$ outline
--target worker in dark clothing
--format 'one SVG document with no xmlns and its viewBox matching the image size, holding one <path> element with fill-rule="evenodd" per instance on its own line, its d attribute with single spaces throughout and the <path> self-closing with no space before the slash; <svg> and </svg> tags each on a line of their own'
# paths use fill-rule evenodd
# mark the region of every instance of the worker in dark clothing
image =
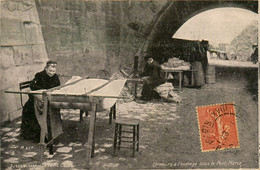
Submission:
<svg viewBox="0 0 260 170">
<path fill-rule="evenodd" d="M 146 56 L 144 59 L 146 60 L 146 64 L 143 73 L 141 74 L 140 75 L 144 81 L 142 93 L 141 91 L 141 100 L 150 101 L 148 100 L 155 99 L 159 99 L 160 97 L 160 96 L 154 89 L 160 85 L 164 83 L 165 83 L 165 79 L 161 77 L 161 67 L 156 61 L 155 62 L 151 56 Z"/>
<path fill-rule="evenodd" d="M 36 142 L 38 142 L 40 137 L 40 127 L 37 120 L 35 113 L 34 104 L 34 97 L 31 95 L 29 95 L 29 99 L 28 100 L 24 106 L 22 113 L 21 135 L 22 138 L 26 140 L 32 140 Z M 45 68 L 43 71 L 36 73 L 34 78 L 31 84 L 30 85 L 31 90 L 49 89 L 60 85 L 60 81 L 58 76 L 56 73 L 56 67 L 57 63 L 53 61 L 48 61 L 46 64 Z"/>
<path fill-rule="evenodd" d="M 256 44 L 252 46 L 254 51 L 252 55 L 251 56 L 251 60 L 255 65 L 258 61 L 258 47 Z"/>
</svg>

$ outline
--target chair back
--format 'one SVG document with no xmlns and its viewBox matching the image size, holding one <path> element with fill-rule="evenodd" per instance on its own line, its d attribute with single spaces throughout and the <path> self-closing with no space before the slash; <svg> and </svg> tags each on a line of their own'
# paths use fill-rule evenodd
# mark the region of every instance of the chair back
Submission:
<svg viewBox="0 0 260 170">
<path fill-rule="evenodd" d="M 19 88 L 21 92 L 23 89 L 30 88 L 30 83 L 31 85 L 32 79 L 31 81 L 27 81 L 19 83 Z M 22 109 L 24 107 L 23 103 L 22 94 L 20 94 L 20 98 Z"/>
</svg>

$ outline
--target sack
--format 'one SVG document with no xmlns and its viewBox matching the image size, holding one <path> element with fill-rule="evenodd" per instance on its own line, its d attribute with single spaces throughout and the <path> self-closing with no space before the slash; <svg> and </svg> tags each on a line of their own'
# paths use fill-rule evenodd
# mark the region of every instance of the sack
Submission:
<svg viewBox="0 0 260 170">
<path fill-rule="evenodd" d="M 181 101 L 181 97 L 177 95 L 177 94 L 173 92 L 174 87 L 173 87 L 172 83 L 167 82 L 163 84 L 155 88 L 157 89 L 154 89 L 158 92 L 161 97 L 167 101 L 171 102 L 175 102 L 180 103 Z"/>
</svg>

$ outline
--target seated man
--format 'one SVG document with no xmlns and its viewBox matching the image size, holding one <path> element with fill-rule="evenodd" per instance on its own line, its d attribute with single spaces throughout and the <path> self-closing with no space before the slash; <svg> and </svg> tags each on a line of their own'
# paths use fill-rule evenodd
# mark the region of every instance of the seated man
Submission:
<svg viewBox="0 0 260 170">
<path fill-rule="evenodd" d="M 161 67 L 157 62 L 153 60 L 152 56 L 146 56 L 144 59 L 146 60 L 146 64 L 144 70 L 145 71 L 141 74 L 140 75 L 144 81 L 143 89 L 141 93 L 141 100 L 150 101 L 148 100 L 155 99 L 159 99 L 160 97 L 160 96 L 154 89 L 158 86 L 164 83 L 165 83 L 165 79 L 161 76 Z"/>
<path fill-rule="evenodd" d="M 34 104 L 34 97 L 31 95 L 29 95 L 29 99 L 28 100 L 25 104 L 22 113 L 21 135 L 22 139 L 29 140 L 38 141 L 40 136 L 40 127 L 36 118 Z M 48 61 L 43 71 L 36 73 L 34 78 L 30 86 L 31 90 L 49 89 L 60 85 L 60 81 L 58 76 L 56 73 L 56 67 L 57 63 L 53 61 Z"/>
</svg>

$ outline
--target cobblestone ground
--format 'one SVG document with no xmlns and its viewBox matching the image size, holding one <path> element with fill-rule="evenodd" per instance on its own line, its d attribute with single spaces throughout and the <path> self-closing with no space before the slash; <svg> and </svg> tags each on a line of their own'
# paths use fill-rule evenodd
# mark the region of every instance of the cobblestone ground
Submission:
<svg viewBox="0 0 260 170">
<path fill-rule="evenodd" d="M 258 168 L 258 143 L 257 138 L 258 134 L 257 107 L 257 102 L 253 100 L 251 95 L 245 88 L 245 81 L 227 79 L 221 79 L 215 84 L 206 86 L 200 89 L 184 88 L 179 94 L 182 98 L 182 103 L 169 103 L 158 101 L 147 102 L 143 104 L 132 101 L 118 101 L 117 106 L 117 119 L 124 118 L 138 119 L 140 122 L 140 148 L 133 159 L 131 150 L 121 149 L 113 156 L 113 148 L 114 124 L 110 125 L 108 121 L 108 112 L 100 112 L 97 114 L 96 129 L 96 140 L 95 157 L 91 159 L 91 169 L 102 169 L 115 168 L 119 169 L 134 168 L 199 168 Z M 42 162 L 40 162 L 40 151 L 37 143 L 21 140 L 19 134 L 21 121 L 18 119 L 2 126 L 1 135 L 1 167 L 4 169 L 12 169 L 24 167 L 51 167 L 63 169 L 65 167 L 72 169 L 84 169 L 86 161 L 85 154 L 85 144 L 87 140 L 89 117 L 85 117 L 82 123 L 79 122 L 79 110 L 61 110 L 63 121 L 64 132 L 55 142 L 55 154 L 50 156 L 47 150 L 44 152 L 44 156 Z M 201 152 L 200 141 L 196 111 L 196 106 L 221 103 L 229 103 L 235 101 L 236 107 L 240 148 L 209 152 Z M 227 83 L 232 80 L 233 84 Z"/>
</svg>

